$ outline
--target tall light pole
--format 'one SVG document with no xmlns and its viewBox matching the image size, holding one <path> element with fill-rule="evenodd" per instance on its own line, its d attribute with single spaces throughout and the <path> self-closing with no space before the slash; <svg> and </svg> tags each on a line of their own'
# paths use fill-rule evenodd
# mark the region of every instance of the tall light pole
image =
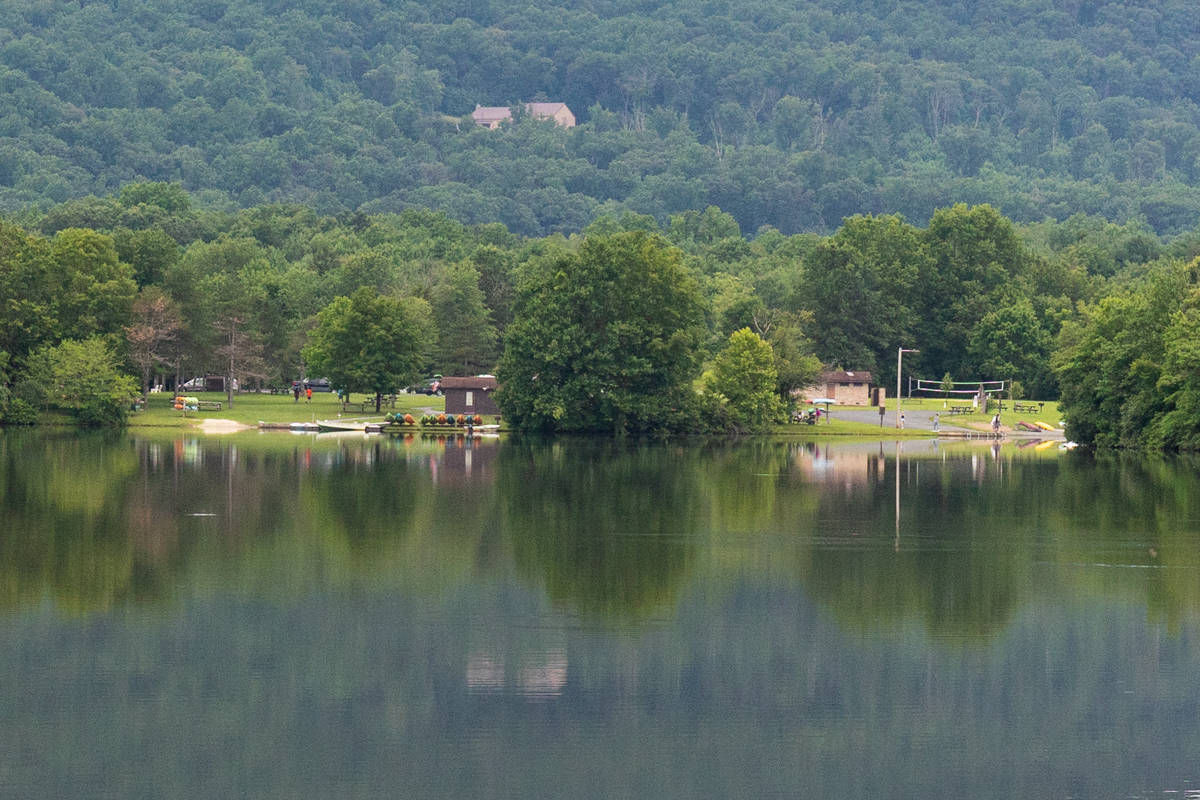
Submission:
<svg viewBox="0 0 1200 800">
<path fill-rule="evenodd" d="M 896 411 L 895 426 L 898 430 L 901 426 L 901 381 L 902 355 L 905 353 L 919 353 L 920 351 L 916 349 L 907 349 L 898 347 L 897 362 L 896 403 Z"/>
</svg>

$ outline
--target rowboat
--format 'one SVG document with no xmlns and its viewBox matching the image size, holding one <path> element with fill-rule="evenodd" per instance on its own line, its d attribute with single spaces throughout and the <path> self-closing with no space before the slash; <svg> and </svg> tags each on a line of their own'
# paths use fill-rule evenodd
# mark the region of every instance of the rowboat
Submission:
<svg viewBox="0 0 1200 800">
<path fill-rule="evenodd" d="M 368 422 L 357 422 L 337 420 L 317 420 L 316 424 L 320 432 L 354 432 L 365 433 L 368 425 Z"/>
</svg>

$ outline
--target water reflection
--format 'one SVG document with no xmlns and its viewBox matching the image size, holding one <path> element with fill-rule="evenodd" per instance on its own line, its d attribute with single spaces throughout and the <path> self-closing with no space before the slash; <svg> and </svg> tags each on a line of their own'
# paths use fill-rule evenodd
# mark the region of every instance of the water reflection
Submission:
<svg viewBox="0 0 1200 800">
<path fill-rule="evenodd" d="M 563 648 L 547 651 L 527 651 L 519 654 L 515 674 L 508 674 L 504 652 L 479 652 L 471 654 L 466 667 L 466 685 L 471 693 L 500 693 L 511 691 L 530 699 L 548 699 L 562 695 L 567 683 L 567 654 Z"/>
<path fill-rule="evenodd" d="M 0 700 L 0 797 L 253 796 L 587 797 L 808 796 L 1144 796 L 1197 788 L 1187 765 L 1200 743 L 1195 701 L 1200 695 L 1200 475 L 1191 459 L 1099 458 L 1015 445 L 760 442 L 700 445 L 275 435 L 177 440 L 10 432 L 0 435 L 0 679 L 11 689 Z"/>
<path fill-rule="evenodd" d="M 11 608 L 38 603 L 48 590 L 60 608 L 81 612 L 171 596 L 177 583 L 202 576 L 270 595 L 299 586 L 468 580 L 493 570 L 512 570 L 557 605 L 598 619 L 623 620 L 671 615 L 684 590 L 757 570 L 792 580 L 850 626 L 870 628 L 916 617 L 937 634 L 984 636 L 1000 632 L 1022 600 L 1047 591 L 1117 593 L 1140 599 L 1152 614 L 1173 620 L 1197 610 L 1197 479 L 1189 461 L 1116 457 L 1094 460 L 1031 447 L 924 443 L 643 445 L 590 442 L 525 443 L 462 437 L 291 436 L 158 440 L 19 433 L 0 438 L 5 517 L 3 603 Z M 1119 566 L 1153 569 L 1139 578 L 1111 574 Z"/>
</svg>

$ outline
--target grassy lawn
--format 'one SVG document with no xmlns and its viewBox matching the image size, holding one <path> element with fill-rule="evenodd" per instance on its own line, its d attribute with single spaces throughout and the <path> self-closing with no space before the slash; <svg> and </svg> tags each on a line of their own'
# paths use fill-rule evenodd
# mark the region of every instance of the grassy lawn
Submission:
<svg viewBox="0 0 1200 800">
<path fill-rule="evenodd" d="M 164 427 L 187 428 L 206 418 L 227 419 L 249 425 L 257 425 L 259 421 L 278 423 L 305 422 L 324 419 L 348 418 L 382 420 L 382 414 L 376 415 L 372 409 L 365 412 L 355 409 L 344 411 L 335 393 L 315 393 L 310 404 L 303 399 L 296 403 L 291 394 L 235 394 L 233 408 L 228 405 L 225 394 L 200 392 L 189 395 L 197 397 L 202 401 L 221 402 L 221 410 L 180 412 L 173 408 L 173 394 L 151 394 L 146 409 L 129 415 L 129 427 Z M 417 414 L 444 410 L 444 398 L 417 394 L 399 394 L 395 410 Z M 353 394 L 352 400 L 367 400 L 367 395 Z M 394 410 L 386 407 L 384 413 Z"/>
<path fill-rule="evenodd" d="M 990 424 L 992 413 L 984 412 L 981 407 L 978 411 L 964 414 L 949 414 L 949 407 L 957 405 L 969 405 L 969 402 L 947 401 L 929 398 L 903 399 L 902 410 L 906 416 L 921 414 L 928 416 L 940 413 L 942 425 L 958 425 L 966 427 L 985 427 Z M 1041 406 L 1037 413 L 1019 412 L 1015 411 L 1011 402 L 1004 400 L 1004 409 L 1001 413 L 1001 422 L 1006 427 L 1013 427 L 1019 421 L 1033 422 L 1042 420 L 1058 429 L 1061 418 L 1056 401 L 1017 401 L 1017 404 Z M 888 399 L 889 409 L 894 409 L 894 400 Z"/>
<path fill-rule="evenodd" d="M 371 408 L 365 412 L 355 409 L 344 411 L 334 393 L 314 393 L 311 404 L 302 399 L 297 403 L 290 394 L 236 394 L 231 409 L 223 393 L 194 393 L 201 400 L 221 403 L 222 410 L 183 412 L 172 409 L 173 395 L 152 393 L 146 410 L 129 415 L 130 428 L 192 428 L 204 419 L 227 419 L 255 427 L 261 421 L 273 423 L 305 422 L 324 419 L 350 418 L 366 420 L 382 420 Z M 894 438 L 919 438 L 931 436 L 932 432 L 915 429 L 896 430 L 890 426 L 882 428 L 875 422 L 865 423 L 838 419 L 836 406 L 831 421 L 823 420 L 815 425 L 785 424 L 772 427 L 772 434 L 793 437 L 862 436 Z M 903 410 L 906 416 L 942 414 L 943 425 L 987 428 L 992 415 L 980 411 L 961 415 L 950 415 L 940 399 L 914 398 L 903 400 Z M 1046 402 L 1039 413 L 1016 413 L 1007 401 L 1000 418 L 1005 427 L 1011 428 L 1019 421 L 1043 421 L 1057 427 L 1060 419 L 1057 402 Z M 444 410 L 444 398 L 417 394 L 400 394 L 397 399 L 396 410 L 417 415 Z M 365 400 L 367 395 L 355 394 L 352 399 Z"/>
</svg>

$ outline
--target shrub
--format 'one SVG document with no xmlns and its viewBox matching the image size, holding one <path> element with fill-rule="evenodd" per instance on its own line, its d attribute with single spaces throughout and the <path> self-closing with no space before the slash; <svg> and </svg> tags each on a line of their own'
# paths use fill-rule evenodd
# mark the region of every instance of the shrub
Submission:
<svg viewBox="0 0 1200 800">
<path fill-rule="evenodd" d="M 44 347 L 31 354 L 26 381 L 34 398 L 42 406 L 62 409 L 74 414 L 77 421 L 84 426 L 120 427 L 126 423 L 130 401 L 137 396 L 136 381 L 120 372 L 117 355 L 100 336 L 81 341 L 66 340 L 54 347 Z"/>
<path fill-rule="evenodd" d="M 31 404 L 20 398 L 13 397 L 5 408 L 0 411 L 0 421 L 5 425 L 31 425 L 36 424 L 38 417 L 38 412 Z"/>
</svg>

